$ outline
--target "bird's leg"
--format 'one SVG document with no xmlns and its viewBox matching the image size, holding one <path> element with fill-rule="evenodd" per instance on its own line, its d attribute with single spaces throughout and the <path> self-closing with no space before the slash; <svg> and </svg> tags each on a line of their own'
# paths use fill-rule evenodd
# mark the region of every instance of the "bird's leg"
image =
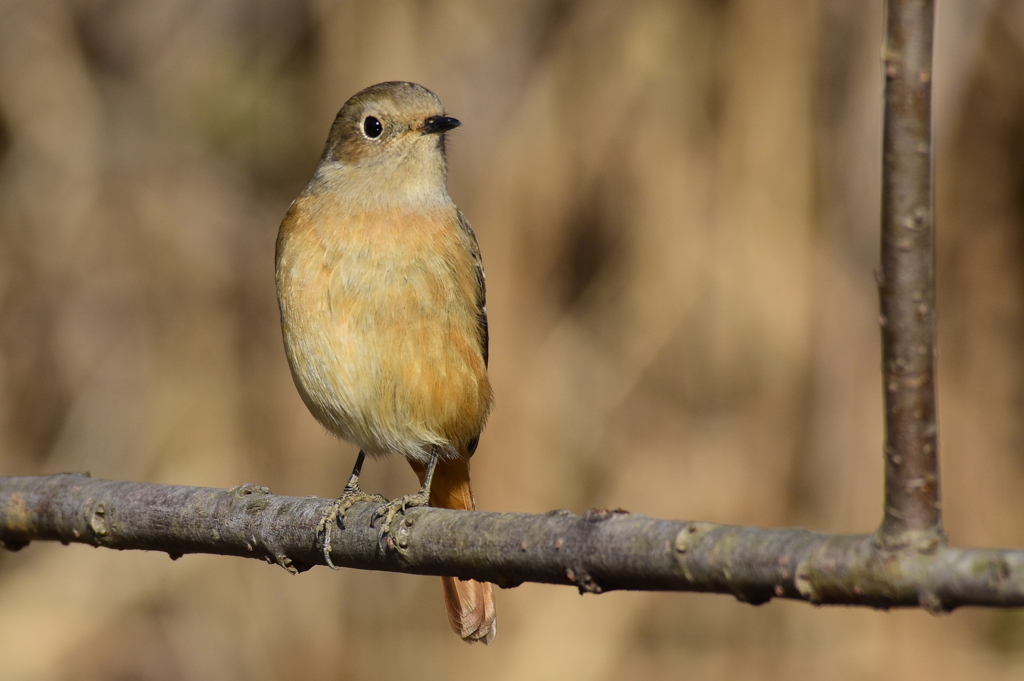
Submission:
<svg viewBox="0 0 1024 681">
<path fill-rule="evenodd" d="M 382 552 L 387 552 L 387 541 L 390 535 L 392 522 L 397 514 L 403 514 L 407 508 L 429 506 L 431 483 L 439 456 L 436 449 L 431 452 L 421 489 L 416 493 L 403 496 L 391 501 L 375 510 L 371 519 L 371 525 L 382 517 L 383 519 L 378 536 L 378 545 Z"/>
<path fill-rule="evenodd" d="M 369 494 L 362 491 L 359 485 L 359 478 L 365 457 L 365 453 L 361 450 L 358 455 L 350 478 L 341 495 L 326 508 L 317 526 L 317 541 L 321 544 L 326 564 L 333 569 L 338 569 L 330 559 L 331 539 L 331 528 L 340 521 L 343 522 L 345 514 L 352 505 L 361 501 L 367 501 L 379 503 L 388 501 L 382 496 L 377 494 Z"/>
</svg>

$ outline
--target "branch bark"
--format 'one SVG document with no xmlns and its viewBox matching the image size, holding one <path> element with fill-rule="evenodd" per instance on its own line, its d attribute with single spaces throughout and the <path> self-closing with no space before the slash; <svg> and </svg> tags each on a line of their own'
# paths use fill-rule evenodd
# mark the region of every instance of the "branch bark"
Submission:
<svg viewBox="0 0 1024 681">
<path fill-rule="evenodd" d="M 691 591 L 731 594 L 741 601 L 758 604 L 778 597 L 824 604 L 862 605 L 882 608 L 908 606 L 943 612 L 962 605 L 1024 606 L 1024 551 L 938 548 L 929 554 L 907 547 L 890 549 L 874 535 L 824 535 L 797 529 L 768 529 L 653 519 L 620 511 L 592 511 L 580 516 L 564 510 L 543 514 L 466 512 L 429 508 L 410 508 L 395 534 L 394 547 L 382 554 L 377 546 L 377 530 L 369 524 L 375 505 L 361 502 L 349 510 L 342 529 L 335 531 L 331 557 L 337 566 L 430 575 L 452 574 L 512 587 L 526 581 L 570 585 L 590 594 L 620 589 Z M 230 490 L 97 480 L 74 474 L 0 478 L 0 542 L 15 550 L 34 540 L 53 540 L 113 548 L 162 551 L 175 558 L 187 553 L 209 553 L 263 559 L 296 573 L 324 563 L 315 535 L 316 524 L 330 500 L 271 495 L 264 487 L 246 485 Z"/>
<path fill-rule="evenodd" d="M 935 324 L 931 122 L 931 77 L 934 0 L 888 0 L 884 52 L 885 84 L 881 240 L 881 266 L 878 276 L 881 310 L 885 412 L 885 512 L 880 534 L 888 542 L 917 544 L 926 550 L 945 541 L 941 525 L 936 416 L 934 350 Z"/>
</svg>

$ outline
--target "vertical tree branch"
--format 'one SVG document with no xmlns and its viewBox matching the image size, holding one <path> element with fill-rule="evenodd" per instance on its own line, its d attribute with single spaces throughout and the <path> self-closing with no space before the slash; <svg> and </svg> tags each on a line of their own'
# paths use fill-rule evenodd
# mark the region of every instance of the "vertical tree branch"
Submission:
<svg viewBox="0 0 1024 681">
<path fill-rule="evenodd" d="M 935 327 L 931 119 L 931 82 L 934 0 L 887 0 L 884 54 L 885 82 L 881 240 L 881 268 L 878 275 L 881 309 L 885 419 L 885 512 L 880 534 L 885 543 L 910 544 L 926 550 L 944 542 L 941 525 L 936 426 L 934 349 Z"/>
</svg>

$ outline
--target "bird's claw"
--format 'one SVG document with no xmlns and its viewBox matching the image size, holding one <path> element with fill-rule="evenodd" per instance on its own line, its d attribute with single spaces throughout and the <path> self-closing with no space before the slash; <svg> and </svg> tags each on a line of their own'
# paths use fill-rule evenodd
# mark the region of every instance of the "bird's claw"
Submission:
<svg viewBox="0 0 1024 681">
<path fill-rule="evenodd" d="M 357 484 L 351 484 L 346 486 L 341 495 L 326 508 L 318 524 L 316 531 L 317 543 L 321 546 L 326 564 L 333 569 L 338 569 L 333 563 L 330 557 L 331 543 L 331 528 L 340 521 L 343 523 L 344 517 L 349 508 L 356 503 L 363 501 L 375 503 L 384 503 L 388 501 L 381 495 L 363 492 Z"/>
<path fill-rule="evenodd" d="M 421 492 L 400 497 L 376 508 L 371 518 L 371 526 L 383 518 L 378 535 L 378 547 L 382 553 L 386 553 L 393 545 L 391 531 L 392 525 L 397 515 L 404 515 L 408 508 L 420 507 L 429 505 L 429 494 L 421 490 Z"/>
</svg>

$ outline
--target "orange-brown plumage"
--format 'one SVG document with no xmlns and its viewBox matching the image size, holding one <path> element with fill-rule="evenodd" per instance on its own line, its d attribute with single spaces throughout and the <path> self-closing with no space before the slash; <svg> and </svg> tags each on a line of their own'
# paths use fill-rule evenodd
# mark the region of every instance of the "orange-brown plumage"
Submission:
<svg viewBox="0 0 1024 681">
<path fill-rule="evenodd" d="M 493 587 L 490 583 L 447 577 L 442 578 L 446 609 L 450 627 L 466 641 L 482 641 L 488 644 L 494 639 L 496 632 Z M 476 510 L 475 502 L 470 488 L 468 459 L 458 458 L 437 463 L 430 493 L 431 506 L 460 510 Z M 410 462 L 422 482 L 427 471 L 422 464 Z"/>
<path fill-rule="evenodd" d="M 292 204 L 281 226 L 277 244 L 277 284 L 285 346 L 296 387 L 311 412 L 327 429 L 371 455 L 400 454 L 423 476 L 433 456 L 437 459 L 430 499 L 433 505 L 459 509 L 474 508 L 467 467 L 492 403 L 487 371 L 487 334 L 483 276 L 475 235 L 447 193 L 442 131 L 459 123 L 444 116 L 438 98 L 422 87 L 407 83 L 385 83 L 360 92 L 345 104 L 335 121 L 322 160 L 311 182 Z M 491 641 L 494 630 L 494 606 L 491 585 L 445 578 L 445 592 L 451 626 L 465 639 Z"/>
<path fill-rule="evenodd" d="M 315 416 L 330 430 L 375 455 L 394 453 L 425 461 L 432 446 L 441 446 L 452 457 L 481 432 L 490 404 L 490 388 L 480 346 L 480 332 L 476 316 L 475 265 L 458 224 L 457 209 L 425 215 L 394 209 L 378 209 L 354 215 L 341 214 L 334 202 L 319 200 L 313 214 L 308 208 L 311 198 L 299 197 L 283 224 L 279 239 L 278 275 L 286 346 L 300 393 Z"/>
</svg>

